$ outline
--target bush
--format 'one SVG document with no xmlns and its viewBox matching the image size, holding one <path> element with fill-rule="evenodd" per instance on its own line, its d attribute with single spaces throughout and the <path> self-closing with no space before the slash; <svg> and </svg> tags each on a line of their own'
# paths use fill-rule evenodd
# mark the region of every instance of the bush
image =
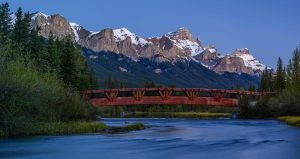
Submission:
<svg viewBox="0 0 300 159">
<path fill-rule="evenodd" d="M 5 67 L 0 68 L 0 129 L 10 136 L 31 134 L 33 130 L 40 126 L 40 123 L 46 122 L 69 121 L 73 120 L 88 119 L 93 115 L 93 107 L 81 99 L 78 92 L 73 91 L 71 88 L 65 87 L 64 83 L 57 78 L 55 74 L 49 73 L 41 73 L 31 67 L 30 64 L 26 65 L 21 60 L 17 60 L 8 63 Z"/>
<path fill-rule="evenodd" d="M 299 126 L 300 128 L 300 116 L 281 116 L 283 117 L 279 117 L 278 120 L 285 122 L 290 125 L 297 126 Z"/>
<path fill-rule="evenodd" d="M 140 130 L 141 130 L 145 129 L 145 125 L 142 123 L 136 123 L 128 125 L 125 127 L 127 131 Z"/>
<path fill-rule="evenodd" d="M 270 103 L 270 105 L 278 110 L 277 116 L 290 115 L 300 115 L 300 90 L 296 88 L 288 88 L 284 90 L 277 96 L 278 97 L 272 99 Z"/>
</svg>

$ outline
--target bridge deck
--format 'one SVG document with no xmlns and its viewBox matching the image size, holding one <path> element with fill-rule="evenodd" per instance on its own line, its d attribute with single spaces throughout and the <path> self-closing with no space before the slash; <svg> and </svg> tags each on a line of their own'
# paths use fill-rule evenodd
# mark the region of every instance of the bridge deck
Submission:
<svg viewBox="0 0 300 159">
<path fill-rule="evenodd" d="M 122 89 L 108 89 L 94 90 L 90 90 L 83 92 L 83 97 L 91 102 L 95 106 L 113 106 L 130 105 L 161 104 L 176 105 L 180 104 L 185 105 L 205 105 L 220 106 L 237 107 L 239 104 L 239 95 L 246 95 L 255 97 L 260 96 L 269 96 L 274 93 L 268 92 L 262 92 L 246 91 L 234 90 L 216 89 L 194 88 L 124 88 Z"/>
</svg>

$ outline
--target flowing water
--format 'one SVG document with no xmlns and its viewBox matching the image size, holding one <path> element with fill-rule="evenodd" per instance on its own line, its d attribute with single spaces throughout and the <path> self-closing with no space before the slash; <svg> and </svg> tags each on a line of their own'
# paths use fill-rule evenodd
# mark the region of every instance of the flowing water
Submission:
<svg viewBox="0 0 300 159">
<path fill-rule="evenodd" d="M 117 126 L 139 121 L 145 123 L 149 128 L 145 130 L 119 134 L 99 134 L 85 135 L 63 136 L 47 136 L 18 139 L 12 139 L 0 140 L 0 158 L 45 159 L 57 159 L 62 158 L 81 159 L 104 159 L 108 158 L 125 159 L 145 158 L 152 159 L 169 158 L 176 159 L 181 158 L 186 159 L 193 158 L 197 159 L 201 158 L 208 159 L 206 158 L 253 159 L 300 159 L 300 128 L 293 127 L 274 120 L 232 120 L 226 119 L 204 120 L 170 119 L 105 119 L 103 120 L 107 125 Z"/>
</svg>

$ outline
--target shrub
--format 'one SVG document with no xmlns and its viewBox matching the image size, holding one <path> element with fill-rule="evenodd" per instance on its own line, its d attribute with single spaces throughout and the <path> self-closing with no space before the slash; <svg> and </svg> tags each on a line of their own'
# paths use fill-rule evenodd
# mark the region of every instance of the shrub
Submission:
<svg viewBox="0 0 300 159">
<path fill-rule="evenodd" d="M 145 125 L 142 123 L 132 123 L 134 124 L 127 125 L 125 128 L 129 131 L 137 130 L 141 130 L 145 129 Z"/>
<path fill-rule="evenodd" d="M 53 73 L 41 73 L 29 66 L 24 64 L 21 60 L 16 60 L 8 63 L 5 67 L 0 68 L 0 128 L 6 133 L 13 136 L 31 134 L 34 129 L 40 126 L 40 122 L 51 122 L 87 119 L 93 116 L 93 107 L 81 99 L 78 92 L 74 91 L 70 87 L 65 87 L 64 83 L 57 78 Z"/>
</svg>

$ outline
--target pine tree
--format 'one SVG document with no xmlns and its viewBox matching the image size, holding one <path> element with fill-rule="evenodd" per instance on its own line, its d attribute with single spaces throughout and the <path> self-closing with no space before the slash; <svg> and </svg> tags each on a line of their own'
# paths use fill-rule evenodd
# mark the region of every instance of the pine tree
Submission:
<svg viewBox="0 0 300 159">
<path fill-rule="evenodd" d="M 16 15 L 15 13 L 16 19 L 12 35 L 12 39 L 18 43 L 22 46 L 23 46 L 25 51 L 29 51 L 29 47 L 28 42 L 29 42 L 30 24 L 30 15 L 28 12 L 24 14 L 21 8 L 19 8 L 16 13 Z"/>
<path fill-rule="evenodd" d="M 261 77 L 260 88 L 259 86 L 259 91 L 270 92 L 268 91 L 273 91 L 273 85 L 272 76 L 272 72 L 266 68 L 263 72 Z"/>
<path fill-rule="evenodd" d="M 54 41 L 54 37 L 52 33 L 50 33 L 45 50 L 43 54 L 42 61 L 43 62 L 42 67 L 46 70 L 52 72 L 59 73 L 60 69 L 60 59 L 59 50 L 62 49 L 61 46 L 61 44 L 58 45 L 59 42 Z"/>
<path fill-rule="evenodd" d="M 106 86 L 106 88 L 111 89 L 116 88 L 116 84 L 114 78 L 113 80 L 112 76 L 109 75 L 107 78 L 106 82 L 105 80 Z"/>
<path fill-rule="evenodd" d="M 70 36 L 67 36 L 63 41 L 63 45 L 62 52 L 60 58 L 61 59 L 60 66 L 60 76 L 66 84 L 73 86 L 78 86 L 77 84 L 78 80 L 76 72 L 78 71 L 77 68 L 75 56 L 74 52 L 76 51 L 72 40 Z"/>
<path fill-rule="evenodd" d="M 286 76 L 285 69 L 284 69 L 282 60 L 279 56 L 278 60 L 277 65 L 276 75 L 274 81 L 274 87 L 275 91 L 280 92 L 284 89 L 286 84 L 286 80 L 285 78 Z"/>
<path fill-rule="evenodd" d="M 255 91 L 255 87 L 251 82 L 248 89 L 248 91 Z"/>
<path fill-rule="evenodd" d="M 0 35 L 5 36 L 3 37 L 7 37 L 11 34 L 12 26 L 12 19 L 11 17 L 12 13 L 11 13 L 9 8 L 9 4 L 7 2 L 0 5 Z"/>
<path fill-rule="evenodd" d="M 288 64 L 285 77 L 286 75 L 286 87 L 291 88 L 295 87 L 300 88 L 300 56 L 299 48 L 296 48 L 294 51 L 292 59 L 290 59 Z"/>
<path fill-rule="evenodd" d="M 38 35 L 38 29 L 31 29 L 29 36 L 28 47 L 28 52 L 30 53 L 30 57 L 34 59 L 38 59 L 42 54 L 43 53 L 44 43 L 45 43 L 43 38 L 42 37 Z"/>
</svg>

